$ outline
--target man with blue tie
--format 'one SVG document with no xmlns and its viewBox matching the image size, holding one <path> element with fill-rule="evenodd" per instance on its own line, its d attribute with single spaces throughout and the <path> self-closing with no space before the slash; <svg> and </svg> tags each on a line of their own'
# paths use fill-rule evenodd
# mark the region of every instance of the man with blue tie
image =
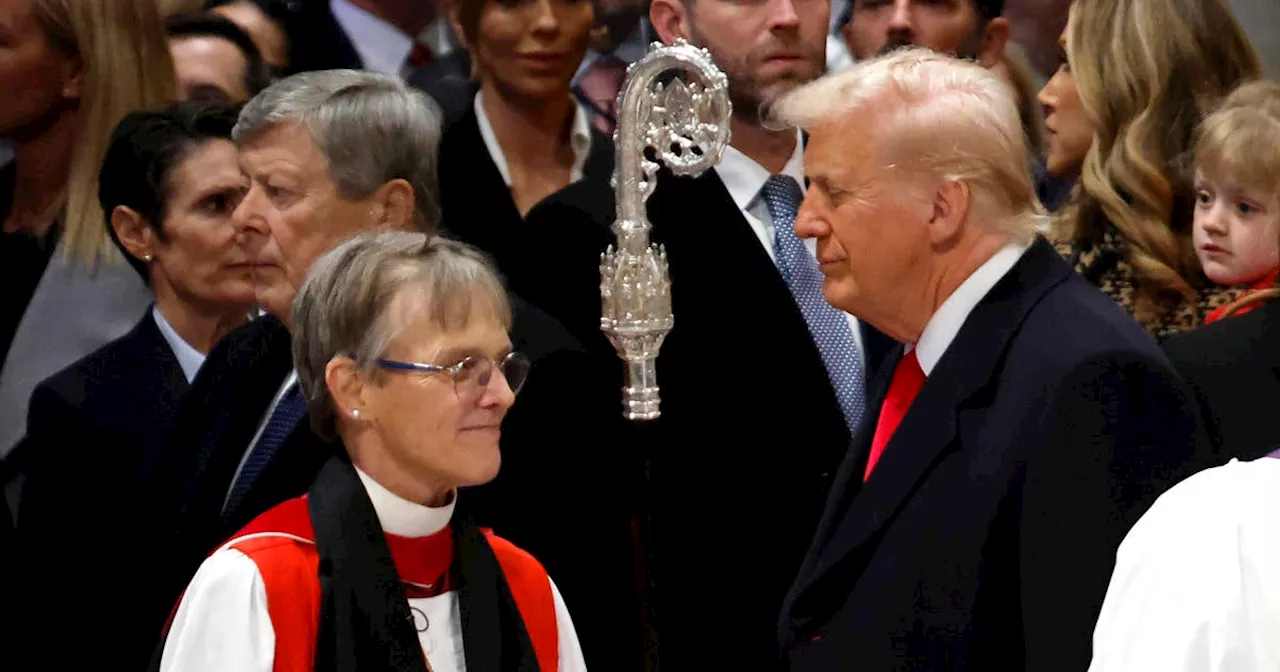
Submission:
<svg viewBox="0 0 1280 672">
<path fill-rule="evenodd" d="M 831 478 L 865 413 L 865 374 L 889 348 L 887 338 L 824 302 L 813 244 L 797 238 L 792 225 L 804 195 L 802 135 L 763 127 L 761 112 L 774 98 L 824 73 L 827 0 L 653 0 L 649 20 L 663 43 L 682 38 L 707 49 L 728 78 L 733 110 L 731 142 L 717 168 L 694 180 L 661 172 L 647 207 L 655 241 L 665 246 L 670 266 L 675 324 L 657 360 L 663 417 L 651 424 L 635 427 L 634 446 L 648 461 L 648 566 L 658 655 L 664 667 L 679 670 L 772 670 L 779 656 L 774 636 L 777 610 L 817 522 Z M 530 213 L 529 222 L 549 232 L 573 231 L 578 240 L 606 229 L 613 216 L 612 195 L 574 185 Z M 599 335 L 599 296 L 583 295 L 577 315 L 562 316 L 564 323 L 583 325 L 578 338 L 598 344 L 620 373 L 615 355 Z M 592 255 L 581 254 L 582 279 L 557 294 L 596 290 Z"/>
</svg>

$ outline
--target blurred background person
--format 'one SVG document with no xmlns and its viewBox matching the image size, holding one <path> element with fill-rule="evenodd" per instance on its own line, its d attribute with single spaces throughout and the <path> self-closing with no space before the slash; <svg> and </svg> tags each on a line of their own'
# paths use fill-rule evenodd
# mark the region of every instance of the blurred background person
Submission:
<svg viewBox="0 0 1280 672">
<path fill-rule="evenodd" d="M 172 16 L 165 22 L 177 78 L 179 97 L 184 100 L 194 100 L 211 105 L 229 107 L 243 104 L 271 83 L 271 72 L 251 38 L 235 23 L 218 15 L 197 13 Z"/>
<path fill-rule="evenodd" d="M 1259 76 L 1258 58 L 1223 0 L 1134 0 L 1120 4 L 1106 0 L 1076 0 L 1062 41 L 1066 59 L 1039 96 L 1047 112 L 1049 174 L 1059 177 L 1081 176 L 1075 199 L 1061 210 L 1054 232 L 1060 248 L 1079 272 L 1126 308 L 1157 338 L 1198 326 L 1212 309 L 1231 302 L 1240 291 L 1215 286 L 1205 280 L 1191 244 L 1192 214 L 1195 200 L 1190 173 L 1183 164 L 1201 120 L 1236 86 Z"/>
<path fill-rule="evenodd" d="M 1233 458 L 1253 460 L 1280 446 L 1280 425 L 1274 421 L 1275 408 L 1280 408 L 1280 339 L 1280 290 L 1275 287 L 1276 252 L 1280 244 L 1280 146 L 1280 83 L 1260 81 L 1242 86 L 1229 96 L 1221 109 L 1206 120 L 1194 145 L 1198 185 L 1195 218 L 1199 241 L 1201 230 L 1209 234 L 1215 249 L 1206 270 L 1211 276 L 1239 269 L 1264 274 L 1242 298 L 1213 314 L 1213 324 L 1167 338 L 1164 350 L 1195 392 L 1215 450 L 1214 463 L 1222 464 Z"/>
<path fill-rule="evenodd" d="M 539 239 L 552 233 L 530 228 L 523 219 L 534 205 L 573 182 L 587 178 L 606 185 L 613 171 L 613 148 L 609 138 L 591 127 L 590 115 L 571 92 L 571 81 L 586 52 L 593 23 L 593 9 L 590 0 L 528 0 L 516 3 L 484 0 L 456 6 L 457 18 L 480 85 L 467 114 L 446 132 L 441 143 L 441 203 L 445 228 L 456 237 L 489 253 L 517 293 L 527 297 L 524 284 L 536 282 L 548 261 L 538 253 Z"/>
<path fill-rule="evenodd" d="M 22 457 L 7 455 L 25 434 L 28 402 L 35 386 L 52 374 L 128 331 L 152 300 L 150 292 L 111 244 L 98 200 L 98 175 L 111 133 L 128 112 L 162 106 L 174 98 L 174 73 L 156 0 L 2 0 L 0 18 L 8 39 L 0 53 L 0 88 L 10 93 L 0 104 L 0 136 L 15 147 L 15 159 L 0 170 L 0 214 L 3 220 L 0 261 L 9 284 L 0 301 L 0 458 L 5 460 L 1 482 L 22 468 Z"/>
<path fill-rule="evenodd" d="M 81 645 L 60 653 L 58 665 L 91 667 L 104 661 L 125 669 L 144 669 L 152 651 L 151 642 L 136 632 L 138 595 L 150 587 L 146 579 L 132 574 L 132 553 L 111 553 L 87 563 L 81 548 L 131 547 L 140 506 L 147 501 L 141 491 L 158 463 L 180 403 L 208 352 L 221 337 L 246 322 L 254 301 L 253 268 L 245 237 L 230 218 L 246 186 L 230 136 L 236 117 L 232 111 L 186 105 L 157 112 L 137 112 L 125 117 L 113 135 L 100 174 L 99 200 L 112 241 L 155 294 L 155 303 L 130 332 L 43 382 L 33 394 L 24 449 L 32 451 L 19 509 L 25 584 L 34 589 L 13 621 L 29 628 L 30 637 L 13 639 L 42 646 L 65 619 L 66 604 L 80 599 L 116 605 L 114 616 L 81 636 Z M 39 660 L 39 648 L 31 650 L 28 660 Z"/>
<path fill-rule="evenodd" d="M 950 0 L 946 2 L 931 2 L 927 0 L 851 0 L 848 15 L 841 28 L 841 32 L 855 60 L 863 60 L 906 46 L 920 46 L 961 58 L 975 60 L 985 67 L 992 68 L 1000 62 L 1010 35 L 1010 24 L 1003 14 L 1004 0 Z"/>
<path fill-rule="evenodd" d="M 292 73 L 292 52 L 302 47 L 294 43 L 306 38 L 298 31 L 298 20 L 303 0 L 210 0 L 204 4 L 204 9 L 232 21 L 250 36 L 273 75 L 277 77 Z"/>
<path fill-rule="evenodd" d="M 593 0 L 594 24 L 589 49 L 572 81 L 574 87 L 591 111 L 595 127 L 611 139 L 617 123 L 616 100 L 625 78 L 627 67 L 644 56 L 655 37 L 652 26 L 648 20 L 649 0 Z"/>
<path fill-rule="evenodd" d="M 450 52 L 455 46 L 447 20 L 440 12 L 440 0 L 311 0 L 304 3 L 299 15 L 302 21 L 292 58 L 292 67 L 295 72 L 330 69 L 366 69 L 401 78 L 409 77 L 413 71 Z"/>
<path fill-rule="evenodd" d="M 478 252 L 464 245 L 424 233 L 392 232 L 359 236 L 318 259 L 293 304 L 294 359 L 315 433 L 336 439 L 335 451 L 306 494 L 278 505 L 256 519 L 206 560 L 183 595 L 165 645 L 161 670 L 365 669 L 428 670 L 501 669 L 585 671 L 570 614 L 555 584 L 535 558 L 504 539 L 482 531 L 466 512 L 471 487 L 490 481 L 499 472 L 501 424 L 529 372 L 529 360 L 514 349 L 508 334 L 512 319 L 505 288 Z"/>
</svg>

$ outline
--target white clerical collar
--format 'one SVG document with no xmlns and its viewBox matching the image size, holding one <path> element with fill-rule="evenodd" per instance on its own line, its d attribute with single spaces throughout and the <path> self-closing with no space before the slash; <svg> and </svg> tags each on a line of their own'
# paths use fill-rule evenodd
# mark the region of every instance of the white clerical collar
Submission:
<svg viewBox="0 0 1280 672">
<path fill-rule="evenodd" d="M 386 532 L 400 536 L 412 538 L 429 536 L 445 528 L 451 520 L 458 496 L 455 491 L 449 503 L 441 507 L 429 507 L 406 500 L 391 492 L 357 467 L 356 471 L 369 496 L 382 527 Z"/>
<path fill-rule="evenodd" d="M 399 77 L 407 59 L 414 47 L 414 38 L 383 19 L 354 5 L 348 0 L 331 0 L 331 10 L 335 19 L 351 41 L 366 69 Z"/>
<path fill-rule="evenodd" d="M 765 184 L 771 176 L 768 170 L 740 151 L 730 145 L 725 147 L 721 161 L 715 169 L 738 208 L 743 211 L 750 210 Z M 803 138 L 800 131 L 796 131 L 797 139 L 795 149 L 779 174 L 794 178 L 803 193 L 805 190 L 804 169 L 804 151 Z"/>
<path fill-rule="evenodd" d="M 951 344 L 973 310 L 991 290 L 1016 264 L 1030 246 L 1024 243 L 1010 242 L 992 256 L 955 289 L 935 312 L 926 325 L 915 347 L 920 367 L 926 375 L 930 375 L 933 369 Z"/>
<path fill-rule="evenodd" d="M 192 382 L 207 357 L 186 342 L 176 331 L 157 308 L 153 306 L 152 315 L 161 333 L 174 355 L 188 382 Z"/>
<path fill-rule="evenodd" d="M 590 123 L 581 104 L 574 101 L 574 114 L 570 136 L 570 145 L 573 155 L 570 179 L 572 183 L 582 179 L 586 162 L 590 152 L 592 139 Z M 484 109 L 482 92 L 477 92 L 474 98 L 473 105 L 481 136 L 491 157 L 507 187 L 511 187 L 512 183 L 509 166 L 495 133 Z"/>
</svg>

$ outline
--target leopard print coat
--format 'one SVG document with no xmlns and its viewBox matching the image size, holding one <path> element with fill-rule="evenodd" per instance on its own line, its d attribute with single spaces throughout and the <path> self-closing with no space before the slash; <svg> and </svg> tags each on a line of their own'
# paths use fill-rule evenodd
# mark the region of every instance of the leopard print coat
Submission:
<svg viewBox="0 0 1280 672">
<path fill-rule="evenodd" d="M 1156 314 L 1139 314 L 1135 307 L 1135 288 L 1132 269 L 1126 260 L 1125 249 L 1128 243 L 1113 229 L 1108 229 L 1097 243 L 1085 245 L 1068 241 L 1054 240 L 1055 247 L 1081 275 L 1112 298 L 1127 311 L 1150 333 L 1159 340 L 1175 333 L 1192 329 L 1202 325 L 1207 315 L 1215 309 L 1233 302 L 1250 288 L 1244 286 L 1217 286 L 1207 282 L 1195 301 L 1185 300 L 1178 304 L 1167 306 L 1163 312 Z"/>
</svg>

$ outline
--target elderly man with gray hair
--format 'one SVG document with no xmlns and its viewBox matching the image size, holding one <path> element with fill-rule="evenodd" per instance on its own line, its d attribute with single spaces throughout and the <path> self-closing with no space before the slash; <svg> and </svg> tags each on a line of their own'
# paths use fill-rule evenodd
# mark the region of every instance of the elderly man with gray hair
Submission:
<svg viewBox="0 0 1280 672">
<path fill-rule="evenodd" d="M 981 66 L 912 48 L 873 59 L 792 92 L 773 110 L 778 120 L 810 131 L 805 160 L 809 189 L 794 226 L 799 237 L 816 239 L 827 300 L 902 342 L 868 389 L 870 417 L 842 463 L 813 543 L 783 606 L 779 632 L 787 669 L 1082 670 L 1089 664 L 1090 641 L 1120 539 L 1156 496 L 1190 470 L 1200 437 L 1190 396 L 1154 342 L 1131 318 L 1071 270 L 1038 233 L 1043 218 L 1028 174 L 1019 114 L 1006 86 Z"/>
<path fill-rule="evenodd" d="M 291 354 L 293 301 L 316 260 L 355 234 L 373 231 L 414 231 L 434 236 L 438 227 L 436 157 L 441 121 L 435 104 L 394 77 L 370 72 L 339 70 L 302 73 L 276 83 L 254 98 L 243 110 L 234 132 L 248 186 L 233 216 L 255 257 L 255 294 L 264 315 L 229 335 L 210 355 L 176 419 L 173 434 L 155 476 L 158 491 L 153 552 L 155 575 L 149 579 L 156 601 L 156 632 L 204 556 L 268 508 L 305 493 L 334 448 L 308 427 L 307 393 L 300 387 Z M 538 360 L 558 352 L 571 359 L 577 345 L 555 321 L 514 300 L 515 322 L 511 335 L 517 346 Z M 549 440 L 534 418 L 512 418 L 502 447 L 518 455 L 534 452 L 532 448 L 513 449 L 511 440 L 536 445 L 551 463 L 556 453 L 544 449 Z M 574 404 L 570 391 L 536 385 L 526 392 L 540 409 L 537 396 Z M 561 363 L 538 362 L 549 381 L 575 380 Z M 517 508 L 506 491 L 493 496 L 499 512 Z M 525 545 L 526 529 L 503 530 Z M 484 517 L 484 524 L 504 529 L 498 522 Z"/>
</svg>

